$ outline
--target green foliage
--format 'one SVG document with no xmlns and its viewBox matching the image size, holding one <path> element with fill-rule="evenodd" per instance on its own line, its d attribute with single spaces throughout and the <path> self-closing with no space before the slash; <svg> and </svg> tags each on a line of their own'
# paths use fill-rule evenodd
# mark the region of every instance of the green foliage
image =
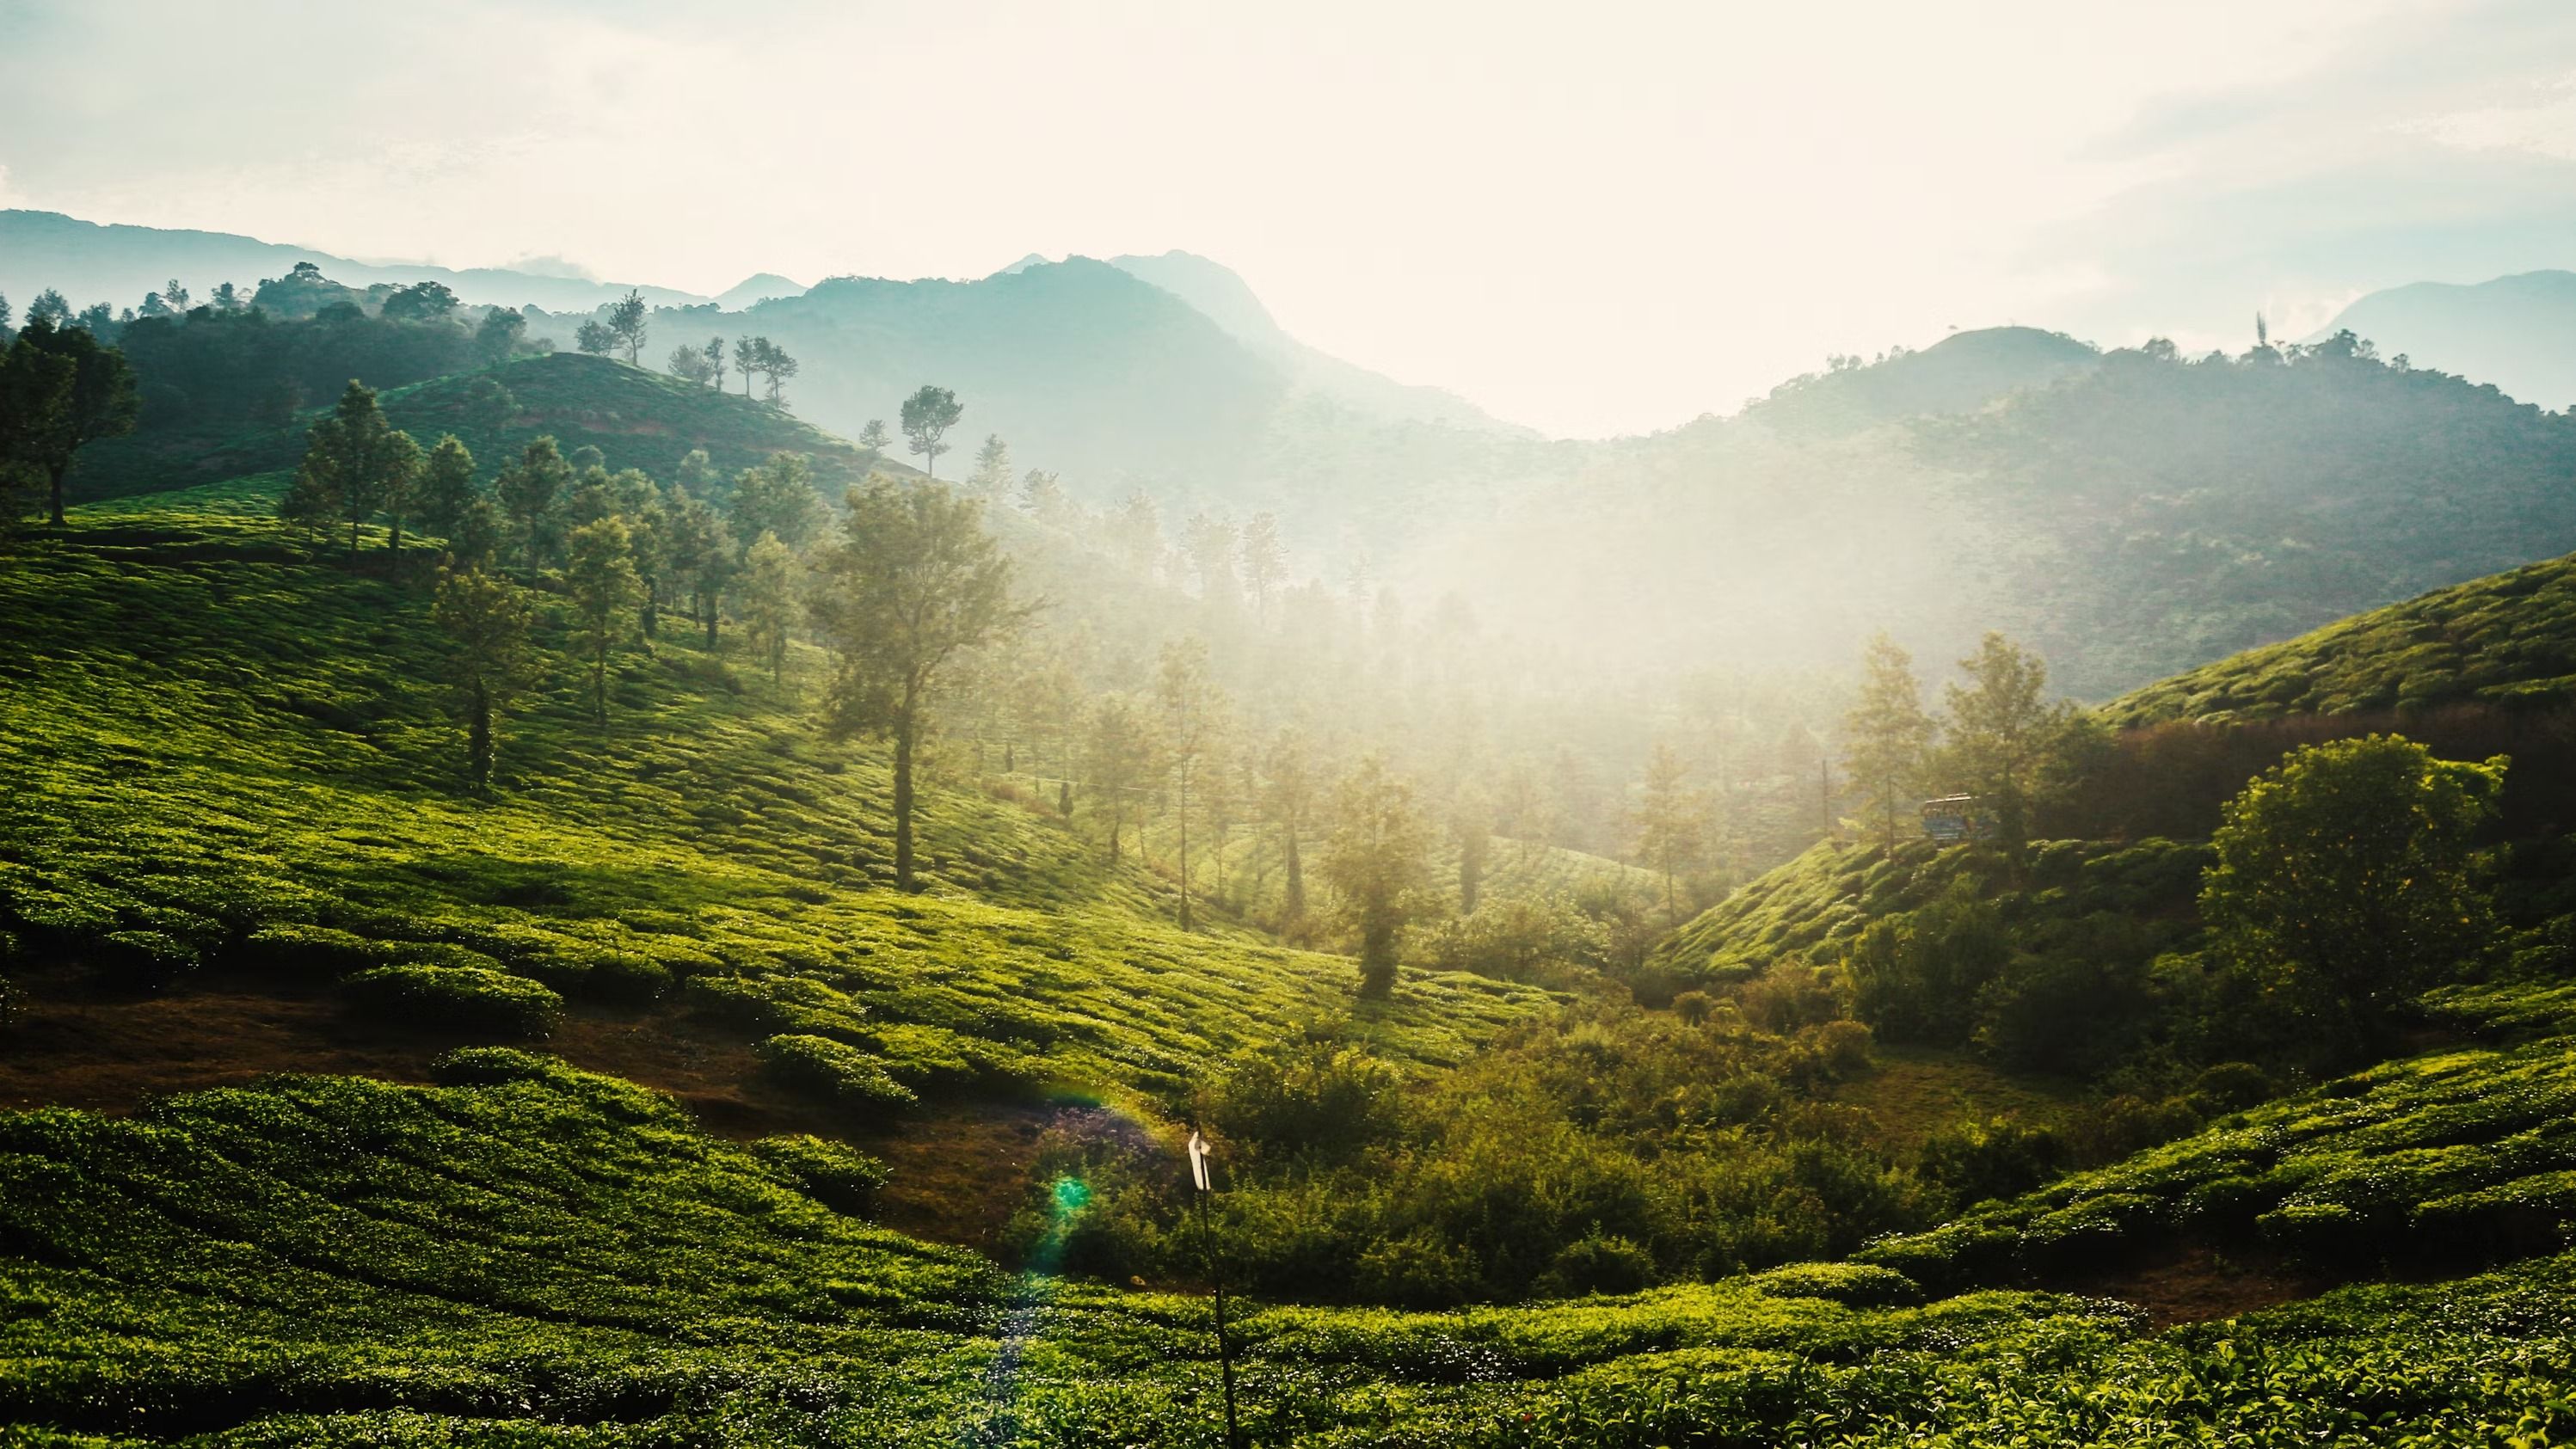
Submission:
<svg viewBox="0 0 2576 1449">
<path fill-rule="evenodd" d="M 2320 1055 L 2381 1043 L 2416 994 L 2487 943 L 2495 932 L 2491 906 L 2469 877 L 2475 833 L 2494 813 L 2507 762 L 2501 757 L 2480 764 L 2440 761 L 2412 740 L 2377 735 L 2301 749 L 2246 788 L 2228 807 L 2199 902 L 2218 950 L 2289 997 L 2319 1037 Z"/>
<path fill-rule="evenodd" d="M 562 997 L 538 982 L 492 969 L 411 963 L 381 966 L 347 977 L 343 989 L 360 1009 L 388 1022 L 439 1029 L 540 1038 L 549 1036 L 561 1017 Z"/>
<path fill-rule="evenodd" d="M 845 1043 L 818 1036 L 791 1034 L 770 1037 L 761 1043 L 759 1053 L 763 1069 L 779 1083 L 824 1100 L 850 1106 L 894 1106 L 915 1102 L 917 1094 L 891 1076 L 886 1060 Z"/>
<path fill-rule="evenodd" d="M 1399 937 L 1423 908 L 1430 881 L 1428 859 L 1432 829 L 1416 802 L 1411 783 L 1391 773 L 1382 757 L 1372 754 L 1336 787 L 1333 811 L 1334 826 L 1322 862 L 1322 875 L 1336 894 L 1340 915 L 1359 943 L 1361 997 L 1382 1000 L 1391 994 L 1396 977 Z"/>
<path fill-rule="evenodd" d="M 876 1193 L 891 1180 L 891 1172 L 883 1162 L 838 1142 L 801 1134 L 761 1139 L 749 1148 L 753 1156 L 786 1174 L 800 1189 L 815 1200 L 842 1212 L 863 1216 L 872 1208 Z"/>
</svg>

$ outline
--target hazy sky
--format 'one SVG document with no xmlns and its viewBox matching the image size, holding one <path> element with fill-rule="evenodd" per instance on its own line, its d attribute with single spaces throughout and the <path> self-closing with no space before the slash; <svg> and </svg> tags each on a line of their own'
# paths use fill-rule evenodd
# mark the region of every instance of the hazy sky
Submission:
<svg viewBox="0 0 2576 1449">
<path fill-rule="evenodd" d="M 979 276 L 1029 253 L 1196 250 L 1241 271 L 1290 330 L 1326 350 L 1558 433 L 1641 431 L 1728 409 L 1824 358 L 2016 319 L 2115 345 L 2161 331 L 2194 346 L 2242 345 L 2258 306 L 2294 336 L 2373 287 L 2576 264 L 2576 4 L 2565 0 L 1849 0 L 1845 3 L 1123 3 L 714 4 L 619 0 L 436 4 L 0 0 L 0 202 L 107 220 L 241 232 L 355 256 L 478 265 L 560 254 L 606 277 L 717 292 L 749 273 Z"/>
</svg>

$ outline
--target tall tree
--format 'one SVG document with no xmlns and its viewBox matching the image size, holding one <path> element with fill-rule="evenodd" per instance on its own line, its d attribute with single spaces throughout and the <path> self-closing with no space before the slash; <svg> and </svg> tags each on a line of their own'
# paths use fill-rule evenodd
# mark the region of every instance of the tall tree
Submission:
<svg viewBox="0 0 2576 1449">
<path fill-rule="evenodd" d="M 709 384 L 711 369 L 707 355 L 697 346 L 685 342 L 675 345 L 667 360 L 667 369 L 674 376 L 698 386 Z"/>
<path fill-rule="evenodd" d="M 871 463 L 882 457 L 890 443 L 890 436 L 883 419 L 871 419 L 863 427 L 856 441 L 859 447 L 871 455 Z"/>
<path fill-rule="evenodd" d="M 1362 999 L 1384 999 L 1391 995 L 1396 978 L 1402 930 L 1423 910 L 1430 881 L 1428 854 L 1432 834 L 1408 782 L 1391 773 L 1380 756 L 1371 753 L 1336 788 L 1331 831 L 1322 863 L 1324 878 L 1332 886 L 1343 922 L 1359 937 Z"/>
<path fill-rule="evenodd" d="M 542 560 L 551 557 L 558 534 L 562 510 L 568 502 L 575 471 L 560 452 L 556 440 L 551 435 L 536 437 L 526 444 L 519 459 L 503 468 L 495 481 L 494 491 L 497 503 L 512 526 L 524 569 L 534 571 Z"/>
<path fill-rule="evenodd" d="M 801 551 L 811 542 L 822 525 L 827 510 L 813 481 L 811 461 L 805 454 L 782 452 L 740 475 L 728 504 L 729 521 L 738 544 L 745 549 L 764 532 L 775 536 L 792 550 Z"/>
<path fill-rule="evenodd" d="M 524 340 L 527 325 L 524 314 L 515 308 L 495 306 L 486 312 L 476 327 L 474 343 L 476 352 L 489 364 L 505 361 L 518 351 Z"/>
<path fill-rule="evenodd" d="M 731 534 L 713 508 L 693 494 L 679 488 L 670 509 L 670 561 L 675 581 L 687 583 L 692 595 L 692 614 L 705 632 L 705 647 L 711 651 L 720 648 L 721 599 L 734 577 L 740 554 Z"/>
<path fill-rule="evenodd" d="M 1156 744 L 1148 719 L 1126 695 L 1112 694 L 1097 701 L 1087 725 L 1083 751 L 1084 798 L 1091 810 L 1107 819 L 1107 857 L 1113 865 L 1120 859 L 1122 830 L 1135 801 L 1156 772 Z"/>
<path fill-rule="evenodd" d="M 618 345 L 618 338 L 606 325 L 596 319 L 586 319 L 579 324 L 575 332 L 576 347 L 584 354 L 606 356 Z"/>
<path fill-rule="evenodd" d="M 1921 704 L 1921 691 L 1908 653 L 1882 631 L 1867 644 L 1864 657 L 1864 672 L 1859 698 L 1844 720 L 1844 772 L 1861 790 L 1867 812 L 1880 820 L 1883 846 L 1892 850 L 1898 837 L 1902 811 L 1910 796 L 1919 794 L 1919 782 L 1938 726 Z"/>
<path fill-rule="evenodd" d="M 952 390 L 925 384 L 902 404 L 900 415 L 901 428 L 907 437 L 909 450 L 924 459 L 925 471 L 935 480 L 937 458 L 949 448 L 942 440 L 946 432 L 962 418 L 963 408 Z"/>
<path fill-rule="evenodd" d="M 49 519 L 57 528 L 64 524 L 64 480 L 80 448 L 97 439 L 132 432 L 139 410 L 134 374 L 121 352 L 101 344 L 87 329 L 60 327 L 47 299 L 59 304 L 60 296 L 49 288 L 29 311 L 28 323 L 10 344 L 13 352 L 22 347 L 68 361 L 72 369 L 69 387 L 57 404 L 31 418 L 0 423 L 10 440 L 12 460 L 44 473 L 49 482 Z M 29 363 L 30 375 L 53 370 Z"/>
<path fill-rule="evenodd" d="M 784 406 L 785 383 L 797 376 L 801 368 L 797 359 L 766 337 L 757 338 L 758 356 L 757 364 L 765 380 L 766 401 L 777 406 Z"/>
<path fill-rule="evenodd" d="M 1010 563 L 982 527 L 980 505 L 934 486 L 907 488 L 880 477 L 851 492 L 840 543 L 822 555 L 813 613 L 816 630 L 837 661 L 824 706 L 828 727 L 837 738 L 861 732 L 885 736 L 893 742 L 897 888 L 914 888 L 914 759 L 930 715 L 933 687 L 958 654 L 1003 640 L 1025 624 L 1034 607 L 1012 599 Z"/>
<path fill-rule="evenodd" d="M 21 480 L 31 480 L 43 471 L 40 462 L 51 439 L 64 427 L 63 418 L 70 408 L 78 364 L 73 358 L 55 354 L 19 340 L 0 353 L 0 532 L 13 531 L 24 509 Z"/>
<path fill-rule="evenodd" d="M 1251 593 L 1255 614 L 1266 619 L 1272 594 L 1286 579 L 1286 556 L 1275 514 L 1264 511 L 1253 515 L 1241 534 L 1242 582 Z"/>
<path fill-rule="evenodd" d="M 1666 742 L 1656 743 L 1641 784 L 1636 816 L 1638 861 L 1663 876 L 1667 920 L 1678 921 L 1676 881 L 1679 875 L 1700 861 L 1705 852 L 1704 803 L 1688 785 L 1688 767 L 1681 755 Z"/>
<path fill-rule="evenodd" d="M 769 665 L 775 690 L 783 681 L 783 666 L 797 609 L 796 554 L 775 533 L 763 531 L 752 544 L 745 555 L 743 601 L 746 629 L 756 649 Z"/>
<path fill-rule="evenodd" d="M 1304 918 L 1306 907 L 1300 840 L 1313 806 L 1315 787 L 1311 749 L 1304 727 L 1293 722 L 1281 728 L 1273 738 L 1264 761 L 1265 786 L 1263 803 L 1271 823 L 1279 831 L 1283 858 L 1284 883 L 1282 926 L 1294 926 Z"/>
<path fill-rule="evenodd" d="M 751 397 L 752 381 L 758 370 L 761 359 L 761 339 L 745 336 L 734 340 L 732 353 L 735 370 L 745 383 L 745 398 Z"/>
<path fill-rule="evenodd" d="M 421 466 L 421 451 L 408 434 L 392 428 L 382 411 L 375 391 L 352 379 L 332 413 L 317 422 L 308 433 L 308 445 L 298 471 L 297 486 L 347 525 L 349 557 L 357 557 L 359 525 L 379 512 L 401 513 Z M 399 550 L 399 525 L 397 521 L 393 547 Z"/>
<path fill-rule="evenodd" d="M 387 295 L 380 310 L 381 317 L 388 321 L 419 323 L 443 322 L 459 307 L 459 300 L 450 288 L 433 280 L 426 280 L 409 286 L 397 288 Z"/>
<path fill-rule="evenodd" d="M 723 391 L 723 381 L 727 367 L 726 339 L 721 336 L 712 336 L 706 343 L 700 353 L 705 366 L 705 381 L 717 391 Z"/>
<path fill-rule="evenodd" d="M 1999 836 L 2017 873 L 2027 844 L 2031 796 L 2047 761 L 2049 747 L 2066 725 L 2070 713 L 2045 701 L 2046 663 L 1997 632 L 1988 632 L 1976 653 L 1960 662 L 1969 683 L 1946 688 L 1950 767 L 1983 796 L 1993 811 Z"/>
<path fill-rule="evenodd" d="M 1193 514 L 1185 523 L 1183 545 L 1195 575 L 1202 601 L 1232 605 L 1239 603 L 1239 586 L 1234 570 L 1235 547 L 1238 536 L 1236 526 L 1223 516 L 1202 511 Z"/>
<path fill-rule="evenodd" d="M 488 789 L 493 771 L 496 715 L 534 678 L 534 658 L 530 643 L 532 613 L 524 592 L 507 582 L 473 568 L 442 568 L 431 617 L 449 641 L 446 672 L 467 727 L 469 775 L 475 790 Z"/>
<path fill-rule="evenodd" d="M 58 290 L 49 287 L 42 290 L 29 305 L 26 315 L 26 326 L 33 327 L 40 324 L 59 330 L 70 327 L 74 309 Z"/>
<path fill-rule="evenodd" d="M 1222 730 L 1223 697 L 1208 679 L 1208 646 L 1196 638 L 1166 644 L 1160 654 L 1156 690 L 1164 752 L 1176 790 L 1179 854 L 1179 926 L 1186 931 L 1194 928 L 1190 875 L 1189 830 L 1197 771 L 1215 736 Z"/>
<path fill-rule="evenodd" d="M 574 636 L 590 666 L 594 724 L 604 727 L 607 721 L 605 669 L 612 650 L 628 636 L 629 617 L 642 601 L 643 585 L 633 566 L 629 533 L 623 519 L 612 514 L 578 527 L 569 534 L 565 586 L 575 625 Z"/>
<path fill-rule="evenodd" d="M 1452 792 L 1448 825 L 1458 864 L 1459 915 L 1472 916 L 1478 908 L 1483 878 L 1490 855 L 1493 829 L 1493 812 L 1489 797 L 1476 776 L 1469 772 Z"/>
<path fill-rule="evenodd" d="M 966 481 L 968 487 L 989 499 L 999 499 L 1012 480 L 1009 444 L 997 433 L 988 436 L 978 451 L 974 466 Z"/>
<path fill-rule="evenodd" d="M 1069 503 L 1057 474 L 1033 467 L 1026 472 L 1020 484 L 1019 506 L 1039 522 L 1060 527 L 1065 523 Z"/>
<path fill-rule="evenodd" d="M 606 323 L 607 329 L 615 345 L 624 348 L 628 365 L 637 365 L 649 328 L 648 305 L 638 289 L 630 289 L 629 293 L 611 306 Z"/>
</svg>

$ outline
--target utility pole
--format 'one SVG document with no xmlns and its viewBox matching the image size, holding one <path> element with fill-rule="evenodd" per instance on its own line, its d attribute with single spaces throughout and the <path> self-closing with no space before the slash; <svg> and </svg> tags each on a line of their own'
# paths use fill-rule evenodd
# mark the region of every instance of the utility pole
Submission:
<svg viewBox="0 0 2576 1449">
<path fill-rule="evenodd" d="M 1221 1368 L 1228 1449 L 1242 1449 L 1236 1406 L 1235 1381 L 1226 1324 L 1226 1309 L 1222 1278 L 1208 1216 L 1208 1199 L 1213 1189 L 1208 1160 L 1211 1148 L 1195 1129 L 1188 1140 L 1187 1149 L 1194 1184 L 1203 1249 L 1213 1290 L 1216 1335 Z"/>
</svg>

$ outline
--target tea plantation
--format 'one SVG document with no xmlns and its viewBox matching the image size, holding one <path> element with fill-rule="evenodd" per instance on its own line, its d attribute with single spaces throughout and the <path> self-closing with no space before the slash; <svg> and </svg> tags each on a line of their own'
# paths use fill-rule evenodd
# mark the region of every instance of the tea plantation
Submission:
<svg viewBox="0 0 2576 1449">
<path fill-rule="evenodd" d="M 656 1096 L 513 1050 L 455 1052 L 435 1088 L 304 1077 L 171 1099 L 127 1120 L 51 1109 L 0 1120 L 0 1410 L 22 1443 L 1213 1445 L 1222 1442 L 1206 1301 L 999 1272 L 973 1255 L 903 1240 L 836 1211 L 809 1156 L 715 1143 Z M 2576 1255 L 2440 1285 L 2350 1288 L 2299 1307 L 2157 1335 L 2112 1302 L 1992 1290 L 1936 1300 L 1888 1268 L 1821 1265 L 1622 1298 L 1438 1315 L 1252 1305 L 1237 1318 L 1247 1430 L 1254 1443 L 1520 1445 L 2145 1443 L 2550 1444 L 2576 1427 L 2565 1389 L 2576 1369 Z M 2377 1148 L 2365 1122 L 2305 1124 L 2304 1155 Z M 2439 1065 L 2392 1075 L 2389 1092 L 2457 1074 Z M 1078 1186 L 1058 1191 L 1068 1215 L 1084 1210 Z M 2225 1132 L 2194 1151 L 2231 1151 Z"/>
<path fill-rule="evenodd" d="M 1344 958 L 1274 948 L 1242 932 L 1177 933 L 1160 876 L 1104 865 L 1096 848 L 1054 824 L 961 788 L 932 789 L 922 807 L 928 892 L 887 890 L 887 774 L 881 751 L 823 744 L 795 701 L 671 634 L 616 661 L 608 728 L 589 726 L 568 664 L 504 727 L 499 792 L 479 800 L 462 787 L 459 729 L 446 714 L 422 589 L 316 556 L 275 522 L 214 512 L 107 512 L 22 546 L 0 572 L 0 608 L 17 626 L 0 658 L 0 931 L 11 974 L 73 967 L 142 990 L 222 971 L 346 985 L 359 1006 L 503 1039 L 542 1036 L 562 1001 L 683 1010 L 741 1031 L 826 1041 L 875 1101 L 938 1089 L 1019 1091 L 1056 1082 L 1133 1097 L 1178 1094 L 1213 1055 L 1303 1018 L 1347 1012 L 1352 969 Z M 1530 989 L 1457 975 L 1409 977 L 1395 1002 L 1359 1015 L 1350 1029 L 1388 1057 L 1425 1064 L 1457 1061 L 1486 1031 L 1546 1004 Z"/>
</svg>

